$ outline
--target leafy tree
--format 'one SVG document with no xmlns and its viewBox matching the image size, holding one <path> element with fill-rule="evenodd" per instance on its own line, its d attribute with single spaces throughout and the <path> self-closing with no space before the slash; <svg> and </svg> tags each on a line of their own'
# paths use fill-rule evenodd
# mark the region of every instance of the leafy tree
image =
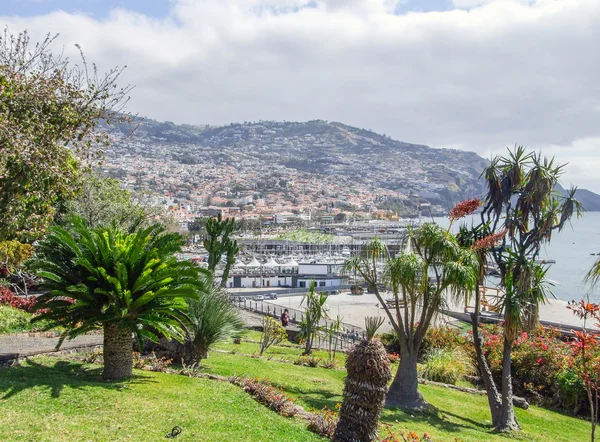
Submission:
<svg viewBox="0 0 600 442">
<path fill-rule="evenodd" d="M 304 355 L 309 355 L 312 351 L 316 334 L 324 328 L 320 324 L 321 319 L 329 317 L 327 315 L 328 308 L 325 303 L 328 297 L 325 293 L 315 291 L 316 284 L 313 280 L 310 284 L 309 292 L 302 300 L 300 304 L 301 305 L 306 302 L 304 317 L 300 324 L 300 332 L 299 336 L 301 341 L 305 346 Z"/>
<path fill-rule="evenodd" d="M 51 321 L 48 327 L 59 326 L 66 328 L 58 342 L 59 347 L 65 338 L 72 338 L 95 329 L 104 329 L 104 379 L 121 379 L 132 375 L 132 334 L 137 338 L 141 349 L 143 337 L 157 343 L 159 334 L 172 338 L 183 339 L 186 304 L 185 298 L 197 299 L 204 287 L 197 266 L 189 262 L 178 261 L 175 254 L 181 251 L 184 241 L 180 235 L 165 233 L 163 227 L 154 225 L 134 233 L 125 233 L 113 227 L 102 227 L 91 229 L 81 218 L 74 218 L 72 228 L 52 227 L 38 246 L 31 269 L 43 278 L 43 286 L 48 292 L 38 298 L 37 308 L 40 314 L 34 319 Z"/>
<path fill-rule="evenodd" d="M 205 225 L 207 237 L 204 242 L 204 246 L 209 254 L 208 269 L 214 274 L 217 266 L 220 262 L 224 253 L 226 257 L 226 264 L 221 279 L 220 287 L 225 287 L 229 274 L 231 268 L 235 261 L 235 258 L 239 252 L 239 248 L 236 240 L 232 240 L 230 236 L 236 225 L 235 218 L 231 218 L 223 220 L 220 213 L 217 218 L 211 218 L 207 220 Z"/>
<path fill-rule="evenodd" d="M 22 264 L 34 255 L 34 246 L 14 240 L 11 241 L 4 241 L 0 242 L 0 284 L 6 284 L 15 293 L 29 296 L 29 288 L 36 285 L 36 278 L 26 270 Z M 33 298 L 29 302 L 36 302 Z"/>
<path fill-rule="evenodd" d="M 91 228 L 114 224 L 128 230 L 137 228 L 150 214 L 146 209 L 134 203 L 128 190 L 122 188 L 119 180 L 108 178 L 103 178 L 93 173 L 87 173 L 82 176 L 82 187 L 74 198 L 64 203 L 63 213 L 59 214 L 59 221 L 66 222 L 72 215 L 83 217 Z"/>
<path fill-rule="evenodd" d="M 537 261 L 542 244 L 550 242 L 553 232 L 562 230 L 574 214 L 581 216 L 582 207 L 575 197 L 576 188 L 571 188 L 564 197 L 554 191 L 565 165 L 555 165 L 554 158 L 549 159 L 538 154 L 525 152 L 523 146 L 518 146 L 505 157 L 495 157 L 482 174 L 487 183 L 487 194 L 484 201 L 478 239 L 484 241 L 496 236 L 500 246 L 488 248 L 490 255 L 500 270 L 501 284 L 505 293 L 499 301 L 499 308 L 504 320 L 504 332 L 502 364 L 502 384 L 500 393 L 494 383 L 486 383 L 494 427 L 499 431 L 508 431 L 520 428 L 514 413 L 511 371 L 511 356 L 513 343 L 520 327 L 530 330 L 538 324 L 539 304 L 545 301 L 548 294 L 548 283 L 545 277 L 547 269 Z M 477 347 L 481 341 L 475 340 Z"/>
<path fill-rule="evenodd" d="M 33 256 L 34 248 L 29 244 L 24 244 L 14 240 L 12 241 L 4 241 L 0 242 L 0 276 L 6 276 L 11 273 L 25 261 Z"/>
<path fill-rule="evenodd" d="M 478 262 L 473 252 L 460 246 L 457 240 L 450 232 L 433 223 L 426 223 L 409 231 L 408 238 L 410 249 L 393 258 L 389 254 L 387 247 L 377 238 L 364 248 L 362 254 L 351 257 L 345 265 L 346 271 L 357 272 L 366 282 L 369 290 L 375 294 L 385 312 L 399 340 L 401 355 L 399 367 L 386 398 L 386 405 L 391 407 L 422 408 L 426 403 L 418 389 L 417 361 L 422 342 L 434 316 L 443 305 L 445 292 L 459 299 L 474 290 L 478 272 Z M 384 284 L 390 287 L 393 297 L 393 303 L 387 303 L 383 298 L 379 288 Z"/>
<path fill-rule="evenodd" d="M 325 330 L 326 332 L 328 343 L 328 362 L 334 364 L 335 364 L 337 348 L 337 342 L 336 337 L 342 329 L 343 323 L 343 317 L 337 315 L 336 319 L 331 322 L 327 325 Z"/>
<path fill-rule="evenodd" d="M 82 66 L 72 65 L 69 60 L 51 52 L 50 46 L 56 37 L 48 37 L 40 43 L 32 44 L 26 32 L 14 35 L 6 29 L 0 37 L 0 146 L 0 240 L 18 239 L 23 242 L 30 242 L 38 238 L 52 221 L 55 202 L 72 197 L 78 186 L 81 166 L 95 160 L 99 151 L 94 147 L 108 144 L 108 137 L 104 129 L 98 125 L 99 121 L 128 120 L 122 112 L 130 87 L 119 89 L 115 86 L 122 70 L 114 69 L 101 78 L 94 67 L 90 72 L 84 58 Z"/>
</svg>

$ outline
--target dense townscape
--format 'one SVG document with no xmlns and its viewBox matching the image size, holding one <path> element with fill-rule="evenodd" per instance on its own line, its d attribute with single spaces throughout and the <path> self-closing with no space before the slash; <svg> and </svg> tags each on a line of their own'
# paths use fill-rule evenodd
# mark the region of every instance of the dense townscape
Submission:
<svg viewBox="0 0 600 442">
<path fill-rule="evenodd" d="M 379 217 L 391 219 L 416 214 L 419 204 L 427 203 L 435 214 L 445 213 L 458 200 L 478 195 L 483 191 L 479 176 L 487 162 L 474 153 L 437 149 L 395 141 L 370 131 L 318 120 L 303 123 L 281 122 L 265 122 L 234 124 L 216 128 L 186 126 L 143 120 L 132 134 L 129 126 L 114 128 L 110 131 L 113 141 L 105 155 L 104 172 L 123 181 L 128 189 L 145 193 L 148 201 L 158 205 L 177 206 L 176 216 L 183 221 L 204 208 L 212 207 L 239 218 L 275 217 L 297 217 L 305 220 L 321 216 L 329 217 L 345 212 L 360 218 Z"/>
</svg>

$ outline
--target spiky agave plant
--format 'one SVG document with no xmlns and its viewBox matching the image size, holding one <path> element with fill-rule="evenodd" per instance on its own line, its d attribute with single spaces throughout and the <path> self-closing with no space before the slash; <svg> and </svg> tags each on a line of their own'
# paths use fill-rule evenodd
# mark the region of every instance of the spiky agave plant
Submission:
<svg viewBox="0 0 600 442">
<path fill-rule="evenodd" d="M 365 317 L 366 336 L 348 355 L 346 362 L 347 374 L 343 394 L 343 400 L 340 412 L 340 418 L 333 437 L 333 442 L 368 442 L 376 440 L 380 416 L 383 409 L 388 383 L 392 377 L 389 361 L 384 346 L 375 336 L 376 331 L 384 323 L 384 318 Z"/>
</svg>

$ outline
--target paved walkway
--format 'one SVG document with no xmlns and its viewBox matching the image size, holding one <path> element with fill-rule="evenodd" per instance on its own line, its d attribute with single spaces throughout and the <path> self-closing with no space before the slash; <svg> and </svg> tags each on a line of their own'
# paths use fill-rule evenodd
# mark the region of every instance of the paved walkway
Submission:
<svg viewBox="0 0 600 442">
<path fill-rule="evenodd" d="M 58 337 L 43 337 L 41 333 L 31 336 L 27 333 L 14 335 L 0 335 L 0 357 L 8 355 L 23 357 L 31 355 L 51 352 L 55 351 L 56 344 L 58 343 Z M 103 344 L 103 336 L 100 334 L 92 334 L 80 336 L 72 340 L 65 340 L 59 350 L 67 350 L 75 348 L 99 345 Z"/>
<path fill-rule="evenodd" d="M 24 357 L 38 354 L 54 352 L 58 340 L 58 336 L 45 337 L 43 333 L 21 333 L 23 334 L 0 335 L 0 360 L 7 359 L 14 359 L 18 357 Z M 103 344 L 103 334 L 88 334 L 76 338 L 72 340 L 65 340 L 59 350 L 68 350 L 76 348 L 97 346 Z M 244 321 L 248 327 L 254 327 L 261 326 L 263 316 L 255 313 L 241 310 L 241 314 Z"/>
</svg>

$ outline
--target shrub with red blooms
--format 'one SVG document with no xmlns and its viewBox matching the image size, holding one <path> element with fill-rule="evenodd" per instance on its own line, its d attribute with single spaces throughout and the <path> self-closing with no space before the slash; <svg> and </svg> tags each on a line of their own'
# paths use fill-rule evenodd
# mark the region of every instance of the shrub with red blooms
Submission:
<svg viewBox="0 0 600 442">
<path fill-rule="evenodd" d="M 453 221 L 464 217 L 473 213 L 480 207 L 481 203 L 480 199 L 474 198 L 457 203 L 454 208 L 451 209 L 449 213 L 449 218 Z"/>
<path fill-rule="evenodd" d="M 399 361 L 400 357 L 401 356 L 397 353 L 388 353 L 387 355 L 390 362 L 391 363 L 395 363 Z"/>
<path fill-rule="evenodd" d="M 22 310 L 29 312 L 33 312 L 36 302 L 36 298 L 32 296 L 26 298 L 20 297 L 15 295 L 11 290 L 4 286 L 0 286 L 0 305 L 6 305 Z"/>
<path fill-rule="evenodd" d="M 573 367 L 573 352 L 570 344 L 561 340 L 558 332 L 552 328 L 540 328 L 531 333 L 521 333 L 515 341 L 512 356 L 512 368 L 513 386 L 516 394 L 532 399 L 539 403 L 561 407 L 571 412 L 575 412 L 579 410 L 581 404 L 572 404 L 572 394 L 569 390 L 573 384 L 568 385 L 560 380 L 568 378 L 567 374 L 571 372 Z M 485 325 L 480 327 L 483 341 L 483 350 L 487 357 L 490 367 L 497 382 L 501 381 L 503 340 L 502 329 L 499 325 Z"/>
</svg>

